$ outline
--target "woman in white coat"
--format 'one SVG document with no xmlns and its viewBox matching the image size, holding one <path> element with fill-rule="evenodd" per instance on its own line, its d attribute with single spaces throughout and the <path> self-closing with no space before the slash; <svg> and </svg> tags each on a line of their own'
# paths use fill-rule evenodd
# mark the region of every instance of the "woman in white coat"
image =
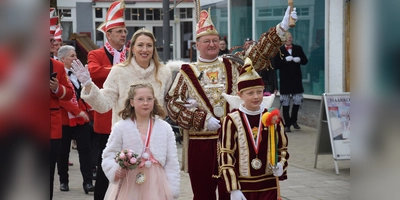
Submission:
<svg viewBox="0 0 400 200">
<path fill-rule="evenodd" d="M 145 29 L 140 29 L 134 33 L 130 42 L 131 45 L 128 52 L 128 58 L 125 62 L 114 65 L 110 70 L 111 70 L 104 83 L 102 89 L 100 89 L 93 83 L 89 72 L 78 59 L 72 63 L 74 73 L 78 78 L 84 87 L 81 93 L 81 98 L 85 100 L 93 109 L 100 113 L 105 113 L 112 109 L 112 125 L 113 125 L 122 118 L 118 116 L 118 112 L 124 108 L 124 102 L 127 97 L 129 86 L 138 81 L 147 82 L 153 86 L 155 92 L 155 96 L 158 100 L 161 106 L 166 106 L 164 99 L 165 95 L 172 84 L 172 76 L 171 71 L 168 67 L 161 64 L 156 48 L 156 39 L 152 33 Z"/>
<path fill-rule="evenodd" d="M 173 199 L 179 197 L 180 179 L 180 169 L 178 161 L 177 150 L 174 134 L 170 125 L 162 119 L 165 117 L 165 113 L 155 97 L 153 87 L 148 83 L 138 83 L 130 86 L 128 96 L 125 102 L 125 108 L 118 113 L 122 119 L 114 125 L 107 144 L 102 155 L 103 159 L 102 166 L 105 173 L 110 182 L 105 198 L 114 200 L 118 194 L 118 199 Z M 121 168 L 115 159 L 117 152 L 128 149 L 132 150 L 139 155 L 138 158 L 141 159 L 141 163 L 136 169 L 128 170 Z M 118 192 L 118 186 L 121 180 L 122 184 Z"/>
</svg>

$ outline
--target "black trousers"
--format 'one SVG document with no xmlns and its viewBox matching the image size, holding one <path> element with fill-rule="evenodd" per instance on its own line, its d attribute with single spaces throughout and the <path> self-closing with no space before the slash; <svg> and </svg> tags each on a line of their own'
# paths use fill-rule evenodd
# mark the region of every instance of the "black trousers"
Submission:
<svg viewBox="0 0 400 200">
<path fill-rule="evenodd" d="M 98 162 L 99 150 L 99 146 L 98 142 L 99 138 L 98 134 L 94 132 L 93 127 L 94 126 L 90 125 L 90 132 L 91 150 L 91 165 L 92 170 L 96 170 L 97 168 Z"/>
<path fill-rule="evenodd" d="M 52 199 L 53 195 L 54 180 L 55 168 L 59 152 L 60 149 L 61 139 L 50 139 L 50 160 L 50 200 Z"/>
<path fill-rule="evenodd" d="M 90 129 L 89 123 L 85 123 L 85 124 L 72 127 L 65 125 L 62 126 L 62 135 L 60 153 L 57 160 L 57 164 L 60 183 L 69 183 L 68 164 L 72 138 L 76 139 L 77 145 L 77 149 L 79 156 L 80 169 L 83 179 L 83 184 L 88 184 L 88 183 L 92 184 L 93 174 L 92 175 L 91 154 Z"/>
<path fill-rule="evenodd" d="M 103 200 L 106 192 L 108 188 L 109 182 L 109 181 L 105 175 L 101 165 L 102 161 L 102 154 L 104 149 L 105 149 L 109 136 L 109 134 L 98 134 L 98 142 L 99 148 L 98 146 L 99 151 L 98 158 L 98 163 L 96 183 L 95 187 L 94 196 L 94 200 Z"/>
</svg>

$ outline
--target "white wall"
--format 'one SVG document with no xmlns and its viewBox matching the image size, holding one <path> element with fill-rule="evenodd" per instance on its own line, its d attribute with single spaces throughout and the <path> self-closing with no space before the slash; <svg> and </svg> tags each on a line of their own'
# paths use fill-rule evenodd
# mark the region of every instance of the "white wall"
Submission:
<svg viewBox="0 0 400 200">
<path fill-rule="evenodd" d="M 345 87 L 344 82 L 345 84 L 344 68 L 345 70 L 345 42 L 344 19 L 344 0 L 326 0 L 326 21 L 325 25 L 326 27 L 325 38 L 328 38 L 327 44 L 329 44 L 325 46 L 325 64 L 326 68 L 325 73 L 325 93 L 339 93 L 344 92 Z"/>
<path fill-rule="evenodd" d="M 76 6 L 76 2 L 80 2 L 83 3 L 88 2 L 92 2 L 92 0 L 57 0 L 57 6 L 60 7 L 73 7 L 75 8 Z"/>
</svg>

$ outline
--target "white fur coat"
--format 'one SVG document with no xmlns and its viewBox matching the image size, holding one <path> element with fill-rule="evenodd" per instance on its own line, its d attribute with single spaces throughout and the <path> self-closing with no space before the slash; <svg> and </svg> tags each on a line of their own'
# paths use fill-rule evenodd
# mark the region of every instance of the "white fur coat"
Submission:
<svg viewBox="0 0 400 200">
<path fill-rule="evenodd" d="M 170 125 L 166 122 L 160 119 L 156 119 L 153 127 L 153 131 L 151 135 L 149 147 L 154 157 L 161 165 L 164 168 L 167 180 L 171 189 L 172 194 L 176 199 L 179 195 L 180 189 L 180 171 L 175 136 Z M 125 119 L 127 120 L 122 120 L 116 123 L 113 128 L 107 143 L 106 147 L 103 152 L 102 157 L 103 158 L 102 165 L 105 174 L 110 182 L 114 182 L 115 174 L 119 167 L 115 160 L 116 152 L 126 149 L 130 149 L 141 156 L 144 144 L 143 143 L 139 132 L 135 125 L 131 119 Z"/>
<path fill-rule="evenodd" d="M 162 85 L 155 79 L 155 68 L 154 61 L 151 59 L 150 65 L 147 69 L 143 69 L 136 63 L 135 59 L 132 59 L 130 64 L 126 66 L 117 65 L 113 66 L 106 80 L 103 85 L 103 89 L 99 89 L 93 82 L 89 93 L 87 93 L 86 88 L 83 88 L 81 94 L 81 98 L 85 100 L 94 110 L 100 113 L 104 113 L 112 109 L 112 126 L 122 118 L 117 115 L 124 107 L 124 103 L 128 96 L 129 89 L 132 84 L 140 82 L 148 82 L 153 86 L 155 95 L 160 105 L 166 107 L 164 99 L 165 95 L 172 84 L 172 77 L 171 70 L 167 67 L 163 65 L 159 66 L 158 77 L 162 84 Z"/>
</svg>

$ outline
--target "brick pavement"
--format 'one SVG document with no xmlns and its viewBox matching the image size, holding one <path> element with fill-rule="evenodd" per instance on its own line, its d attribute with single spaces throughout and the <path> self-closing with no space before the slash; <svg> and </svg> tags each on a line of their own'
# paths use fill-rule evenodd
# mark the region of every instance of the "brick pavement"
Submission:
<svg viewBox="0 0 400 200">
<path fill-rule="evenodd" d="M 315 153 L 314 155 L 317 136 L 317 129 L 301 126 L 302 130 L 293 130 L 288 134 L 289 140 L 289 151 L 290 155 L 288 173 L 288 180 L 281 181 L 281 193 L 284 200 L 335 200 L 339 199 L 343 200 L 350 199 L 350 161 L 338 161 L 340 175 L 336 175 L 332 155 L 319 155 L 317 168 L 314 170 Z M 54 192 L 54 200 L 65 200 L 69 199 L 80 200 L 93 200 L 93 193 L 85 194 L 82 188 L 82 178 L 79 169 L 78 155 L 76 150 L 71 150 L 70 160 L 75 164 L 70 167 L 70 192 L 60 192 L 59 187 L 58 174 L 55 175 Z M 188 174 L 181 172 L 181 194 L 179 200 L 188 200 L 193 198 Z M 177 143 L 179 156 L 183 147 Z"/>
</svg>

